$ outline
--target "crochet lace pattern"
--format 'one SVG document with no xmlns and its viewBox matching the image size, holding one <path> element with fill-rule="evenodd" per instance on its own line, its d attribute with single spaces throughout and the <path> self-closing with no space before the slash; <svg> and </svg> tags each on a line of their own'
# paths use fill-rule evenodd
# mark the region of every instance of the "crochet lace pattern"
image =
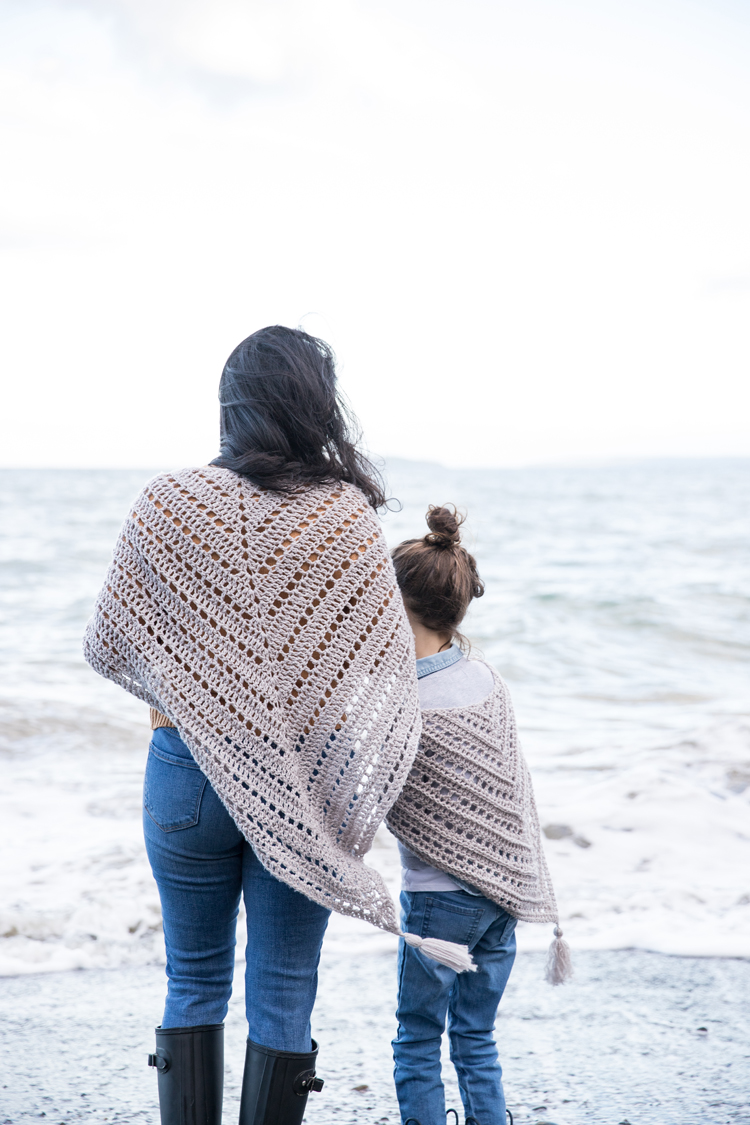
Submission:
<svg viewBox="0 0 750 1125">
<path fill-rule="evenodd" d="M 413 641 L 382 532 L 362 493 L 350 484 L 320 486 L 286 495 L 264 491 L 227 469 L 203 468 L 155 477 L 136 500 L 116 546 L 113 561 L 85 636 L 84 655 L 93 668 L 169 718 L 267 870 L 323 906 L 398 933 L 394 904 L 379 875 L 362 862 L 376 830 L 399 793 L 416 753 L 420 727 Z"/>
<path fill-rule="evenodd" d="M 556 922 L 559 914 L 542 846 L 539 822 L 528 768 L 518 743 L 515 719 L 509 690 L 493 668 L 494 688 L 486 699 L 472 706 L 422 710 L 423 727 L 419 751 L 404 788 L 386 818 L 390 830 L 422 860 L 474 887 L 515 917 L 530 922 Z"/>
</svg>

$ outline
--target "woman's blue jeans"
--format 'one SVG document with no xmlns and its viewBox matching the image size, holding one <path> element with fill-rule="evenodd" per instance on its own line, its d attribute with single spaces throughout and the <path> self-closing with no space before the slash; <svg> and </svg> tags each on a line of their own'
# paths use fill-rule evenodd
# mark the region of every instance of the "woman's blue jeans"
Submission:
<svg viewBox="0 0 750 1125">
<path fill-rule="evenodd" d="M 167 960 L 168 991 L 162 1026 L 166 1028 L 219 1024 L 225 1019 L 231 994 L 235 957 L 235 934 L 240 898 L 244 893 L 248 935 L 246 955 L 246 1011 L 251 1041 L 277 1050 L 309 1052 L 311 1040 L 310 1018 L 316 995 L 320 951 L 330 912 L 272 876 L 264 869 L 174 728 L 159 728 L 152 735 L 144 786 L 144 830 L 147 852 L 161 900 Z"/>
<path fill-rule="evenodd" d="M 451 892 L 401 892 L 402 930 L 425 937 L 437 937 L 469 946 L 478 971 L 458 974 L 400 941 L 398 968 L 398 1034 L 393 1042 L 395 1082 L 403 1123 L 414 1117 L 422 1125 L 444 1125 L 446 1118 L 444 1090 L 441 1078 L 441 1042 L 447 1019 L 451 1059 L 455 1068 L 466 1118 L 472 1117 L 481 1125 L 507 1125 L 501 1069 L 493 1033 L 496 1015 L 516 955 L 515 919 L 490 900 L 461 891 Z"/>
</svg>

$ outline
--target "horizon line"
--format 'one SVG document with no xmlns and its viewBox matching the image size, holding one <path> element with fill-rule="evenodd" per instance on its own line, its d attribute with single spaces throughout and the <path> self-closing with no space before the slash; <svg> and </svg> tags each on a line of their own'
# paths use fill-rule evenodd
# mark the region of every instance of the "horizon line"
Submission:
<svg viewBox="0 0 750 1125">
<path fill-rule="evenodd" d="M 704 454 L 620 455 L 609 457 L 600 456 L 569 458 L 556 458 L 545 461 L 535 461 L 499 464 L 448 464 L 438 461 L 405 457 L 400 455 L 369 454 L 370 459 L 380 468 L 387 469 L 388 464 L 400 462 L 410 465 L 460 472 L 483 471 L 497 472 L 536 469 L 602 468 L 652 464 L 678 464 L 750 462 L 750 453 L 744 454 Z M 56 464 L 28 465 L 0 464 L 0 472 L 148 472 L 181 471 L 173 468 L 159 468 L 157 464 L 138 463 L 129 465 L 98 464 L 90 465 L 64 465 Z M 197 466 L 180 465 L 184 468 Z"/>
</svg>

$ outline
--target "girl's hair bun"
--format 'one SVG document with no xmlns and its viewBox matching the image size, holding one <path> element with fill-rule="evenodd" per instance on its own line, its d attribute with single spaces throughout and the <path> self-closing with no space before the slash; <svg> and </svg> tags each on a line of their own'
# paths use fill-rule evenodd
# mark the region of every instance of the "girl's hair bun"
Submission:
<svg viewBox="0 0 750 1125">
<path fill-rule="evenodd" d="M 430 533 L 424 537 L 424 542 L 429 545 L 444 549 L 457 547 L 460 543 L 460 528 L 464 518 L 453 508 L 445 506 L 431 506 L 428 510 L 426 518 Z"/>
<path fill-rule="evenodd" d="M 452 505 L 430 506 L 426 516 L 429 532 L 422 538 L 406 540 L 394 548 L 392 554 L 396 577 L 407 610 L 426 628 L 442 634 L 465 649 L 470 650 L 470 644 L 460 633 L 458 628 L 472 599 L 483 596 L 484 586 L 477 570 L 476 560 L 460 543 L 460 528 L 464 518 Z"/>
</svg>

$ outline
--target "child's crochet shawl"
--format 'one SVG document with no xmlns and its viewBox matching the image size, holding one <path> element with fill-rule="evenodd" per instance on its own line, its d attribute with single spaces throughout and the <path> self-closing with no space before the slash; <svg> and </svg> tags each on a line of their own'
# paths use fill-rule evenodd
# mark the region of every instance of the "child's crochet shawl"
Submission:
<svg viewBox="0 0 750 1125">
<path fill-rule="evenodd" d="M 379 523 L 362 494 L 351 485 L 321 486 L 285 496 L 257 489 L 247 480 L 225 469 L 205 468 L 158 476 L 140 494 L 122 531 L 84 643 L 85 657 L 94 669 L 169 717 L 265 867 L 279 879 L 322 905 L 398 933 L 394 904 L 378 874 L 362 862 L 377 828 L 400 791 L 416 753 L 420 727 L 413 641 Z"/>
<path fill-rule="evenodd" d="M 495 685 L 488 698 L 472 706 L 422 710 L 423 727 L 419 750 L 407 782 L 387 818 L 389 829 L 421 859 L 449 875 L 466 882 L 519 919 L 534 922 L 555 922 L 559 918 L 553 889 L 541 844 L 540 829 L 529 771 L 518 743 L 515 719 L 509 692 L 501 677 L 493 670 Z"/>
</svg>

